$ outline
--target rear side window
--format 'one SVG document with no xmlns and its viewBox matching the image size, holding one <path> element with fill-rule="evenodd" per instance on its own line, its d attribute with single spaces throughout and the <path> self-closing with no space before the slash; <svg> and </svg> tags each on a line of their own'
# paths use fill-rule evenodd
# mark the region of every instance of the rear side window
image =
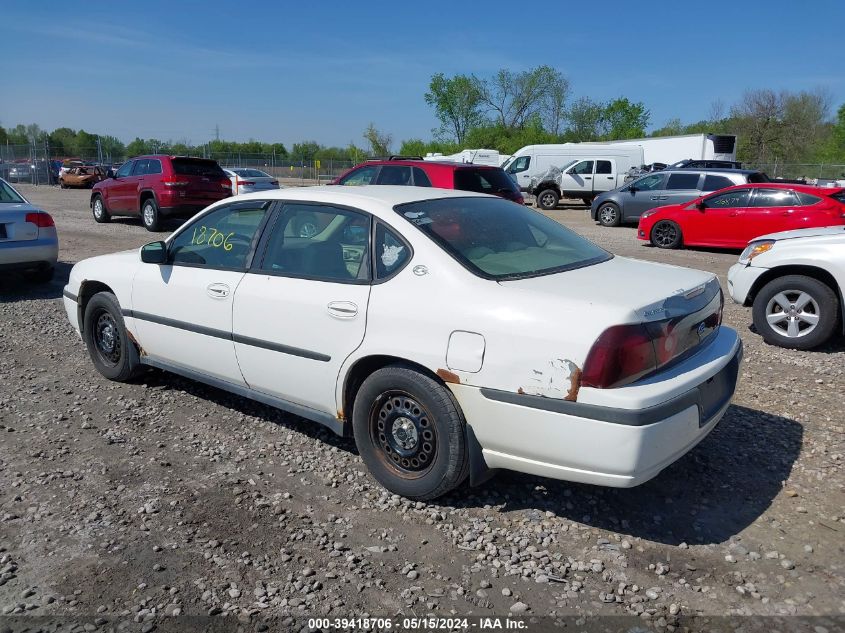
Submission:
<svg viewBox="0 0 845 633">
<path fill-rule="evenodd" d="M 376 279 L 385 279 L 403 267 L 410 257 L 410 249 L 394 232 L 379 222 L 376 227 L 375 259 L 376 263 Z"/>
<path fill-rule="evenodd" d="M 667 190 L 693 190 L 697 189 L 698 182 L 700 177 L 698 173 L 678 173 L 674 174 L 670 174 L 668 180 L 666 187 Z"/>
<path fill-rule="evenodd" d="M 476 192 L 492 194 L 502 191 L 511 191 L 515 189 L 515 185 L 510 177 L 501 169 L 481 169 L 463 168 L 455 170 L 454 177 L 454 185 L 455 189 Z"/>
<path fill-rule="evenodd" d="M 646 176 L 632 183 L 631 187 L 636 190 L 643 191 L 659 190 L 664 180 L 664 174 L 651 174 L 653 175 Z"/>
<path fill-rule="evenodd" d="M 162 174 L 162 168 L 161 161 L 157 159 L 150 159 L 147 161 L 146 174 Z"/>
<path fill-rule="evenodd" d="M 722 176 L 712 175 L 706 175 L 703 184 L 702 190 L 706 192 L 715 191 L 735 185 L 730 179 Z"/>
<path fill-rule="evenodd" d="M 139 176 L 144 175 L 148 173 L 147 168 L 149 161 L 147 160 L 139 160 L 135 162 L 134 167 L 132 173 L 133 176 Z"/>
<path fill-rule="evenodd" d="M 806 206 L 812 205 L 817 203 L 821 201 L 821 198 L 807 193 L 801 192 L 796 192 L 801 205 Z M 841 202 L 845 200 L 842 200 L 842 194 L 838 194 Z"/>
<path fill-rule="evenodd" d="M 172 163 L 173 169 L 175 174 L 206 177 L 213 178 L 226 178 L 225 174 L 220 166 L 214 161 L 205 159 L 189 158 L 173 158 Z"/>
<path fill-rule="evenodd" d="M 845 190 L 843 190 L 831 195 L 832 198 L 841 203 L 845 204 Z M 805 194 L 803 195 L 807 195 L 809 194 Z"/>
<path fill-rule="evenodd" d="M 612 174 L 612 165 L 610 161 L 598 160 L 596 164 L 596 174 Z"/>
<path fill-rule="evenodd" d="M 432 187 L 432 184 L 427 175 L 421 168 L 415 167 L 414 166 L 413 171 L 414 186 Z"/>
<path fill-rule="evenodd" d="M 379 169 L 379 166 L 365 166 L 350 173 L 338 182 L 342 185 L 359 186 L 368 185 L 372 183 Z"/>
<path fill-rule="evenodd" d="M 375 184 L 384 185 L 393 185 L 406 186 L 411 184 L 411 167 L 407 166 L 386 165 L 382 167 Z"/>
<path fill-rule="evenodd" d="M 751 206 L 756 207 L 783 207 L 798 206 L 798 201 L 794 193 L 788 190 L 772 189 L 757 189 L 753 198 Z"/>
<path fill-rule="evenodd" d="M 22 197 L 10 186 L 0 180 L 0 203 L 23 203 L 24 201 Z"/>
</svg>

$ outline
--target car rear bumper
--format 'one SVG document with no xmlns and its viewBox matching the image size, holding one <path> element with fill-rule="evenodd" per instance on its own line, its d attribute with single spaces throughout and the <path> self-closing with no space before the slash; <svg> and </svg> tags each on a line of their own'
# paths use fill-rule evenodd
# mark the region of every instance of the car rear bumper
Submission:
<svg viewBox="0 0 845 633">
<path fill-rule="evenodd" d="M 201 204 L 181 204 L 169 206 L 163 206 L 159 207 L 159 213 L 164 217 L 180 217 L 187 218 L 191 217 L 217 201 L 208 201 L 207 203 Z"/>
<path fill-rule="evenodd" d="M 6 241 L 0 242 L 0 269 L 6 270 L 17 269 L 28 269 L 55 266 L 58 258 L 58 237 L 54 236 L 39 238 L 34 240 L 16 241 Z"/>
<path fill-rule="evenodd" d="M 718 355 L 714 363 L 709 356 L 705 358 L 708 370 L 691 388 L 654 406 L 630 409 L 600 406 L 454 384 L 450 385 L 481 448 L 486 467 L 508 469 L 551 478 L 614 487 L 633 487 L 651 479 L 694 447 L 713 430 L 728 408 L 736 387 L 743 347 L 735 331 L 724 328 L 722 338 L 709 353 Z"/>
</svg>

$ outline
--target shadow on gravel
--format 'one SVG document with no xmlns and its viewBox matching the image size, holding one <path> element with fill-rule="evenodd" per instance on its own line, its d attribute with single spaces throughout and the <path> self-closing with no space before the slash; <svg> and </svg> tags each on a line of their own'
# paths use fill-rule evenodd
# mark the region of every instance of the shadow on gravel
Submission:
<svg viewBox="0 0 845 633">
<path fill-rule="evenodd" d="M 632 489 L 614 489 L 553 480 L 504 471 L 476 489 L 466 485 L 433 503 L 445 507 L 475 509 L 492 506 L 503 512 L 527 511 L 529 520 L 540 522 L 546 513 L 600 528 L 672 545 L 684 542 L 691 544 L 720 543 L 741 531 L 763 514 L 780 491 L 800 453 L 804 428 L 794 420 L 734 405 L 712 433 L 698 446 L 651 481 Z M 151 389 L 177 389 L 248 415 L 290 428 L 345 451 L 358 454 L 352 438 L 342 438 L 320 425 L 256 402 L 163 371 L 150 371 L 142 380 Z"/>
<path fill-rule="evenodd" d="M 698 446 L 651 481 L 632 489 L 613 489 L 556 481 L 512 473 L 501 473 L 479 489 L 467 489 L 449 496 L 444 502 L 460 507 L 503 504 L 502 511 L 533 510 L 539 523 L 547 511 L 559 517 L 665 544 L 699 544 L 723 542 L 742 530 L 764 513 L 781 489 L 799 455 L 802 446 L 803 426 L 794 420 L 734 405 L 712 433 Z"/>
<path fill-rule="evenodd" d="M 828 354 L 845 352 L 845 338 L 835 332 L 835 335 L 824 344 L 810 350 L 788 350 L 793 351 L 797 354 L 808 354 L 823 353 Z M 762 337 L 754 325 L 750 324 L 747 329 L 753 335 L 761 337 L 761 341 L 765 347 L 770 347 L 775 350 L 783 351 L 788 348 L 783 348 L 763 342 Z"/>
<path fill-rule="evenodd" d="M 68 280 L 73 263 L 58 262 L 55 268 L 54 278 L 49 283 L 38 283 L 27 280 L 23 274 L 17 272 L 5 274 L 0 278 L 0 303 L 5 303 L 24 300 L 45 299 L 54 299 L 62 296 L 62 291 Z"/>
</svg>

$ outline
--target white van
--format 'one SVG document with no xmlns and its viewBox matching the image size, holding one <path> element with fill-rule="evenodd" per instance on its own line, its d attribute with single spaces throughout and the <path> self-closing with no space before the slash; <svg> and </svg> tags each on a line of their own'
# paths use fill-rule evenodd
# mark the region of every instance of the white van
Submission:
<svg viewBox="0 0 845 633">
<path fill-rule="evenodd" d="M 589 174 L 583 173 L 587 165 L 578 166 L 577 174 L 578 178 L 569 179 L 558 193 L 562 197 L 574 197 L 590 200 L 599 193 L 610 190 L 622 183 L 625 174 L 631 167 L 640 167 L 643 163 L 643 148 L 635 144 L 618 144 L 566 143 L 564 144 L 530 145 L 518 150 L 502 167 L 517 183 L 521 190 L 534 194 L 531 185 L 532 178 L 536 179 L 547 173 L 551 167 L 562 168 L 573 165 L 580 160 L 591 162 Z M 611 164 L 611 173 L 606 173 L 608 160 Z"/>
</svg>

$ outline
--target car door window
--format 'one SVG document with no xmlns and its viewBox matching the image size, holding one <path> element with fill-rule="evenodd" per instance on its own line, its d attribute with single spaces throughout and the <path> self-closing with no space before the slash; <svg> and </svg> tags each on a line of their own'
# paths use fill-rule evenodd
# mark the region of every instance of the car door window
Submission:
<svg viewBox="0 0 845 633">
<path fill-rule="evenodd" d="M 131 172 L 136 161 L 128 161 L 121 166 L 116 175 L 119 177 L 124 177 L 128 176 Z"/>
<path fill-rule="evenodd" d="M 728 192 L 712 196 L 704 200 L 706 208 L 728 208 L 747 207 L 750 191 L 749 189 L 738 189 Z"/>
<path fill-rule="evenodd" d="M 169 261 L 176 265 L 188 265 L 214 268 L 242 270 L 246 268 L 246 259 L 251 249 L 252 243 L 266 213 L 268 203 L 260 200 L 220 207 L 194 221 L 172 239 L 169 245 Z"/>
<path fill-rule="evenodd" d="M 522 156 L 516 159 L 515 159 L 508 169 L 508 173 L 519 173 L 527 170 L 530 164 L 531 158 L 530 156 Z"/>
<path fill-rule="evenodd" d="M 414 185 L 417 186 L 432 187 L 432 184 L 427 175 L 421 168 L 415 167 L 413 169 L 413 175 Z"/>
<path fill-rule="evenodd" d="M 706 192 L 716 191 L 735 185 L 730 179 L 723 176 L 711 175 L 706 175 L 703 183 L 702 190 Z"/>
<path fill-rule="evenodd" d="M 411 167 L 407 166 L 400 166 L 393 165 L 389 166 L 382 166 L 377 178 L 376 184 L 383 185 L 394 185 L 405 186 L 410 185 L 411 179 Z"/>
<path fill-rule="evenodd" d="M 284 205 L 270 235 L 260 269 L 271 274 L 327 281 L 352 283 L 369 281 L 369 256 L 370 218 L 366 214 L 342 208 L 325 205 L 288 203 Z"/>
<path fill-rule="evenodd" d="M 596 174 L 612 174 L 612 165 L 610 161 L 598 160 L 596 163 Z"/>
<path fill-rule="evenodd" d="M 378 172 L 379 168 L 378 166 L 366 166 L 352 172 L 340 180 L 340 185 L 346 185 L 359 186 L 372 184 Z"/>
<path fill-rule="evenodd" d="M 757 189 L 751 203 L 752 207 L 783 207 L 798 206 L 798 202 L 796 197 L 792 191 L 777 189 Z"/>
<path fill-rule="evenodd" d="M 148 161 L 147 159 L 135 161 L 135 164 L 132 172 L 132 176 L 142 176 L 148 173 L 147 169 Z"/>
<path fill-rule="evenodd" d="M 592 175 L 593 171 L 593 161 L 581 161 L 575 165 L 572 169 L 571 173 L 581 175 Z"/>
<path fill-rule="evenodd" d="M 375 248 L 375 263 L 376 279 L 381 280 L 389 278 L 403 267 L 411 257 L 410 247 L 394 232 L 379 222 L 376 227 Z"/>
<path fill-rule="evenodd" d="M 664 180 L 664 174 L 651 174 L 653 175 L 646 176 L 634 182 L 633 187 L 639 191 L 649 191 L 658 190 L 662 188 L 661 186 Z"/>
<path fill-rule="evenodd" d="M 146 174 L 162 174 L 162 168 L 161 161 L 157 159 L 149 159 L 147 163 Z"/>
<path fill-rule="evenodd" d="M 669 190 L 693 190 L 697 189 L 698 183 L 700 177 L 699 173 L 694 172 L 692 173 L 680 173 L 670 174 L 667 182 L 666 189 Z"/>
</svg>

